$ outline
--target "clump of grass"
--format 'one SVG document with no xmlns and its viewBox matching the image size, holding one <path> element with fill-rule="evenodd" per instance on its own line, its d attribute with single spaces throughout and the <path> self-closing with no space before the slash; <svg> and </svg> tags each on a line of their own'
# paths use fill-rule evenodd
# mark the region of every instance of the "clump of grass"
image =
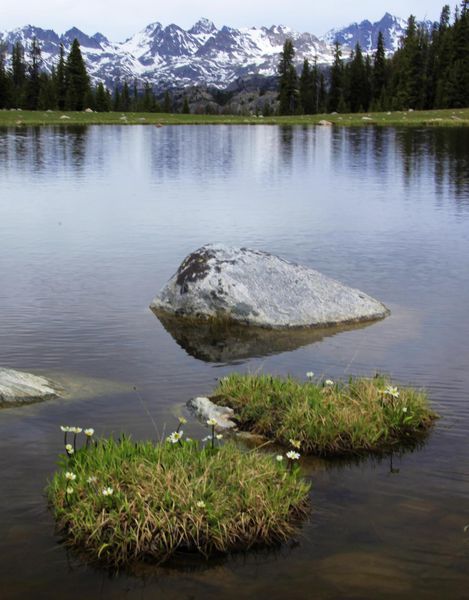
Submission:
<svg viewBox="0 0 469 600">
<path fill-rule="evenodd" d="M 184 441 L 179 430 L 160 443 L 145 442 L 135 443 L 128 438 L 101 440 L 63 457 L 59 468 L 48 487 L 48 494 L 60 529 L 64 531 L 69 544 L 115 567 L 126 566 L 143 558 L 162 562 L 178 551 L 198 552 L 204 555 L 246 548 L 259 544 L 272 544 L 285 540 L 293 534 L 300 518 L 307 514 L 309 485 L 301 477 L 298 468 L 289 466 L 269 455 L 243 451 L 233 443 L 214 445 L 212 436 L 212 443 L 202 446 L 196 441 Z"/>
<path fill-rule="evenodd" d="M 384 451 L 416 441 L 430 427 L 437 416 L 430 408 L 425 393 L 408 387 L 396 388 L 386 377 L 378 376 L 374 378 L 350 378 L 347 383 L 315 380 L 312 373 L 307 374 L 309 381 L 302 383 L 290 377 L 282 378 L 265 375 L 244 375 L 235 373 L 221 379 L 211 399 L 216 403 L 233 408 L 241 429 L 263 435 L 281 444 L 287 445 L 292 439 L 299 441 L 303 452 L 324 455 L 342 455 L 350 453 L 375 452 Z"/>
</svg>

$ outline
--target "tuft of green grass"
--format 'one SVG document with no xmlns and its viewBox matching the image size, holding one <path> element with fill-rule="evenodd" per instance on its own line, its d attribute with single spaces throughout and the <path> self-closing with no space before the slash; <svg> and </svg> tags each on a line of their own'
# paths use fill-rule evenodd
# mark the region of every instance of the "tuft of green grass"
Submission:
<svg viewBox="0 0 469 600">
<path fill-rule="evenodd" d="M 430 409 L 425 392 L 408 387 L 393 388 L 389 379 L 382 376 L 371 378 L 350 378 L 347 383 L 312 380 L 302 383 L 290 377 L 283 378 L 266 375 L 240 374 L 234 373 L 221 379 L 211 399 L 216 403 L 233 408 L 241 429 L 263 435 L 283 445 L 288 445 L 291 439 L 299 441 L 302 452 L 328 456 L 354 453 L 386 451 L 398 446 L 414 443 L 430 428 L 437 415 Z"/>
<path fill-rule="evenodd" d="M 160 562 L 168 559 L 178 551 L 198 552 L 204 555 L 247 548 L 259 544 L 272 544 L 286 540 L 294 533 L 300 519 L 308 513 L 309 484 L 302 479 L 298 467 L 286 467 L 270 455 L 243 451 L 231 442 L 218 447 L 200 447 L 197 441 L 160 442 L 135 442 L 126 437 L 118 439 L 102 440 L 61 459 L 60 466 L 48 487 L 48 496 L 60 529 L 65 532 L 67 543 L 91 557 L 105 562 L 114 567 L 123 567 L 145 558 Z"/>
</svg>

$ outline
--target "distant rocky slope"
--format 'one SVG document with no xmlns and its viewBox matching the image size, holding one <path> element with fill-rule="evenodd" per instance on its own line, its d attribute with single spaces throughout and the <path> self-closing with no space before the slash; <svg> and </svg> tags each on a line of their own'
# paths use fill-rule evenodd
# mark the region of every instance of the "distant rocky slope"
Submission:
<svg viewBox="0 0 469 600">
<path fill-rule="evenodd" d="M 312 61 L 316 57 L 320 65 L 330 64 L 333 59 L 333 44 L 336 39 L 343 44 L 345 55 L 358 41 L 367 52 L 375 48 L 379 29 L 383 31 L 387 51 L 391 53 L 395 51 L 405 28 L 405 21 L 387 13 L 381 20 L 375 23 L 366 20 L 341 29 L 332 30 L 320 38 L 310 33 L 300 33 L 282 25 L 237 29 L 225 26 L 218 29 L 209 19 L 201 19 L 186 31 L 174 23 L 165 27 L 159 22 L 153 23 L 123 42 L 112 42 L 99 32 L 90 36 L 74 27 L 62 35 L 30 25 L 0 34 L 0 40 L 9 51 L 14 43 L 19 41 L 27 48 L 35 36 L 40 43 L 44 68 L 50 70 L 57 61 L 61 42 L 67 53 L 74 38 L 78 39 L 90 74 L 95 83 L 101 81 L 111 88 L 118 81 L 147 81 L 158 89 L 204 85 L 223 89 L 243 78 L 275 75 L 279 56 L 286 37 L 293 37 L 299 65 L 305 57 Z"/>
</svg>

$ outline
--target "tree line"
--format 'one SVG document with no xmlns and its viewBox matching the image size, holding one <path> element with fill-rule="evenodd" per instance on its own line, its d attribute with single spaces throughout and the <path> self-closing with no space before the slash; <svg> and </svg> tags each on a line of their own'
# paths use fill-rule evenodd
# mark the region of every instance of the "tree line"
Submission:
<svg viewBox="0 0 469 600">
<path fill-rule="evenodd" d="M 413 14 L 409 17 L 406 30 L 398 49 L 391 58 L 386 57 L 383 34 L 379 32 L 376 50 L 372 56 L 364 54 L 358 43 L 346 62 L 343 58 L 341 46 L 337 41 L 334 47 L 334 58 L 332 66 L 326 70 L 320 70 L 315 60 L 312 65 L 305 59 L 299 76 L 294 65 L 295 50 L 291 39 L 286 40 L 279 61 L 279 114 L 311 114 L 327 112 L 356 112 L 412 109 L 456 108 L 469 106 L 469 0 L 463 0 L 455 10 L 452 20 L 449 4 L 443 7 L 439 21 L 430 30 L 417 23 Z"/>
<path fill-rule="evenodd" d="M 339 43 L 335 43 L 333 65 L 327 69 L 318 66 L 316 59 L 310 63 L 306 58 L 299 74 L 294 64 L 295 50 L 291 38 L 285 41 L 278 65 L 279 85 L 277 103 L 265 102 L 263 112 L 267 116 L 274 114 L 311 114 L 329 112 L 359 112 L 387 110 L 453 108 L 469 106 L 469 0 L 462 0 L 451 18 L 450 6 L 446 5 L 442 8 L 440 19 L 430 30 L 417 23 L 414 16 L 410 16 L 399 48 L 390 58 L 386 56 L 383 34 L 379 32 L 376 51 L 371 55 L 364 53 L 358 43 L 349 58 L 345 60 Z M 15 43 L 11 51 L 11 60 L 7 69 L 6 48 L 0 44 L 0 109 L 17 108 L 33 110 L 64 110 L 81 111 L 89 108 L 96 111 L 175 112 L 190 113 L 188 98 L 175 102 L 169 91 L 157 97 L 150 83 L 117 83 L 112 92 L 101 82 L 93 86 L 82 56 L 78 39 L 74 40 L 67 57 L 61 44 L 57 62 L 49 73 L 44 69 L 39 42 L 34 38 L 27 52 L 20 42 Z M 215 100 L 209 110 L 220 110 L 220 103 Z"/>
<path fill-rule="evenodd" d="M 135 81 L 131 86 L 126 81 L 122 84 L 116 84 L 112 92 L 101 82 L 93 87 L 85 65 L 78 40 L 74 39 L 69 53 L 66 57 L 64 48 L 61 44 L 57 63 L 49 73 L 43 69 L 40 44 L 34 37 L 27 53 L 20 42 L 14 43 L 11 53 L 11 67 L 7 69 L 6 48 L 0 46 L 0 109 L 17 108 L 32 110 L 59 110 L 82 111 L 88 108 L 101 112 L 112 111 L 159 112 L 174 112 L 173 99 L 167 90 L 159 102 L 149 82 L 145 82 L 142 90 Z M 187 113 L 191 111 L 186 97 L 180 110 Z"/>
</svg>

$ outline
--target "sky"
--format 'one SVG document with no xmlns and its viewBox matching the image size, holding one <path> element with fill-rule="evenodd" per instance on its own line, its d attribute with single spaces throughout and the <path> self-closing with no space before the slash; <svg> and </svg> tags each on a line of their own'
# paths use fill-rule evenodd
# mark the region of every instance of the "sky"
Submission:
<svg viewBox="0 0 469 600">
<path fill-rule="evenodd" d="M 226 24 L 235 28 L 279 24 L 285 25 L 294 29 L 320 35 L 332 28 L 345 26 L 352 22 L 367 19 L 374 21 L 379 20 L 385 12 L 406 18 L 412 13 L 419 19 L 427 18 L 437 20 L 443 5 L 449 0 L 389 0 L 382 2 L 375 0 L 354 1 L 344 0 L 327 0 L 323 2 L 304 0 L 279 1 L 275 0 L 238 0 L 234 2 L 219 0 L 174 0 L 158 3 L 153 0 L 25 0 L 20 1 L 0 0 L 0 32 L 29 24 L 53 30 L 60 34 L 74 26 L 91 35 L 98 31 L 113 41 L 123 41 L 150 23 L 158 21 L 165 25 L 175 23 L 187 29 L 201 17 L 207 17 L 219 27 Z M 449 2 L 452 7 L 457 2 Z"/>
</svg>

